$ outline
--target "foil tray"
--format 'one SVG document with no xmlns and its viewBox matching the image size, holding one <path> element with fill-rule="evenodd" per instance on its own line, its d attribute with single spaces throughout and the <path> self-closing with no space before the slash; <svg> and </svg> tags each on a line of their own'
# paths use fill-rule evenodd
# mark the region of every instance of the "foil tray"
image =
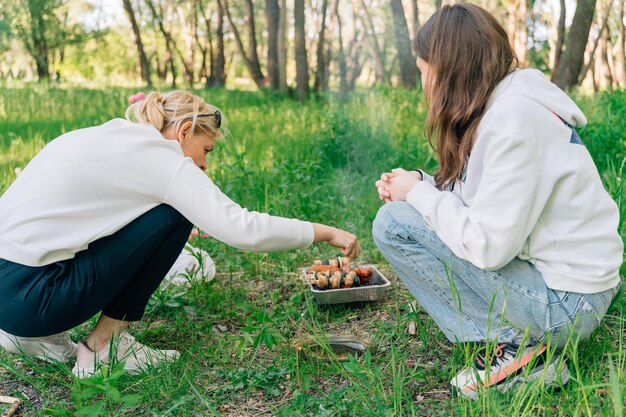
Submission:
<svg viewBox="0 0 626 417">
<path fill-rule="evenodd" d="M 344 288 L 320 290 L 316 285 L 309 284 L 311 292 L 316 303 L 321 304 L 332 304 L 374 301 L 384 298 L 390 286 L 389 280 L 372 264 L 357 265 L 364 268 L 369 267 L 373 269 L 372 279 L 368 285 L 352 288 Z M 307 281 L 308 268 L 302 268 L 302 274 Z"/>
</svg>

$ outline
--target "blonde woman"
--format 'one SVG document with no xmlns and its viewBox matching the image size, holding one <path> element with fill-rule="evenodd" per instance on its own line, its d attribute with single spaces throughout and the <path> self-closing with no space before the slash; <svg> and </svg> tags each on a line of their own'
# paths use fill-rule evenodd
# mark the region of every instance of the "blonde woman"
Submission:
<svg viewBox="0 0 626 417">
<path fill-rule="evenodd" d="M 37 357 L 69 361 L 77 357 L 73 372 L 80 377 L 92 375 L 102 363 L 108 362 L 110 339 L 119 334 L 118 358 L 125 361 L 126 370 L 132 372 L 179 356 L 176 350 L 158 350 L 142 345 L 127 332 L 130 322 L 140 320 L 149 299 L 180 253 L 194 225 L 219 240 L 243 250 L 266 252 L 305 248 L 311 244 L 324 241 L 339 248 L 347 257 L 356 257 L 360 251 L 359 243 L 353 234 L 329 226 L 248 211 L 224 195 L 205 173 L 207 157 L 220 137 L 221 111 L 188 92 L 176 91 L 165 94 L 153 93 L 136 97 L 126 113 L 127 120 L 115 119 L 102 125 L 69 132 L 52 141 L 30 162 L 0 199 L 0 330 L 0 342 L 7 350 L 24 352 Z M 103 313 L 86 340 L 74 345 L 64 332 L 84 322 L 99 312 Z"/>
</svg>

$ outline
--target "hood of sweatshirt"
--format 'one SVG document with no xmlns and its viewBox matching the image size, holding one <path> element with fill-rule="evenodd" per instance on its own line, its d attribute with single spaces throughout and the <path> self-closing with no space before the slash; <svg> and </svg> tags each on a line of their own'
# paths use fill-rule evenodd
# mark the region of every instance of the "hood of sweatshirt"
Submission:
<svg viewBox="0 0 626 417">
<path fill-rule="evenodd" d="M 585 126 L 587 122 L 586 118 L 580 109 L 567 94 L 546 78 L 545 75 L 538 70 L 532 69 L 518 69 L 503 79 L 501 83 L 496 87 L 490 101 L 489 108 L 493 102 L 503 97 L 510 95 L 517 95 L 522 96 L 534 101 L 556 114 L 570 125 L 577 128 Z"/>
</svg>

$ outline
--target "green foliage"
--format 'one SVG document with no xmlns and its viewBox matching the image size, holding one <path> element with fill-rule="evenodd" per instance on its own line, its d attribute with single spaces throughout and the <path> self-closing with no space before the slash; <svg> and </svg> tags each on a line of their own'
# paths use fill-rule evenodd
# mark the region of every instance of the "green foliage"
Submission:
<svg viewBox="0 0 626 417">
<path fill-rule="evenodd" d="M 594 159 L 600 172 L 604 172 L 611 166 L 622 166 L 622 161 L 626 158 L 625 149 L 626 115 L 626 91 L 617 91 L 612 93 L 606 92 L 600 93 L 587 107 L 588 125 L 579 132 Z"/>
<path fill-rule="evenodd" d="M 71 13 L 71 2 L 67 0 L 17 0 L 13 1 L 3 1 L 0 17 L 0 52 L 7 49 L 6 45 L 11 38 L 18 39 L 24 48 L 36 62 L 39 75 L 48 78 L 49 60 L 53 52 L 62 50 L 69 45 L 82 44 L 88 36 L 82 24 L 74 22 Z"/>
<path fill-rule="evenodd" d="M 0 11 L 0 54 L 2 54 L 8 50 L 10 46 L 10 42 L 12 37 L 10 19 L 6 10 L 3 6 Z"/>
</svg>

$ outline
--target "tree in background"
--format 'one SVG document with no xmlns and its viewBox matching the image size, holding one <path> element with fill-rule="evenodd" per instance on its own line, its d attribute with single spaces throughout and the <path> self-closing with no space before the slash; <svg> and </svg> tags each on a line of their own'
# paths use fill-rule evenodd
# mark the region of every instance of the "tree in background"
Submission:
<svg viewBox="0 0 626 417">
<path fill-rule="evenodd" d="M 518 58 L 519 66 L 523 68 L 527 66 L 527 60 L 528 28 L 528 0 L 514 0 L 510 5 L 508 11 L 508 30 L 509 38 Z"/>
<path fill-rule="evenodd" d="M 279 74 L 278 41 L 280 17 L 280 10 L 278 0 L 266 0 L 266 14 L 268 38 L 267 45 L 268 76 L 270 85 L 273 90 L 279 90 Z"/>
<path fill-rule="evenodd" d="M 594 88 L 596 91 L 600 88 L 605 89 L 611 89 L 613 86 L 613 61 L 610 62 L 609 51 L 611 44 L 611 38 L 609 24 L 610 8 L 612 1 L 604 4 L 601 0 L 596 14 L 600 32 L 597 38 L 598 46 L 599 50 L 593 55 L 598 59 L 595 59 L 595 65 L 593 73 L 594 83 Z"/>
<path fill-rule="evenodd" d="M 0 7 L 0 54 L 7 52 L 10 48 L 11 41 L 12 37 L 10 18 L 5 7 Z"/>
<path fill-rule="evenodd" d="M 52 73 L 58 80 L 62 70 L 82 81 L 97 79 L 103 82 L 124 83 L 141 78 L 146 85 L 157 79 L 160 84 L 169 83 L 173 87 L 183 80 L 188 88 L 225 86 L 227 75 L 239 85 L 252 81 L 257 88 L 287 92 L 290 86 L 296 90 L 299 98 L 308 97 L 309 87 L 320 94 L 337 90 L 343 94 L 358 87 L 385 84 L 414 88 L 418 79 L 411 42 L 423 20 L 442 5 L 438 0 L 115 0 L 127 19 L 113 22 L 95 38 L 83 25 L 99 24 L 95 0 L 0 0 L 0 79 L 6 78 L 47 79 Z M 567 0 L 477 0 L 479 4 L 491 11 L 506 29 L 523 66 L 535 67 L 552 75 L 557 83 L 565 88 L 581 84 L 596 89 L 620 88 L 626 85 L 624 0 L 579 0 L 573 22 L 568 28 L 566 17 Z"/>
<path fill-rule="evenodd" d="M 552 81 L 562 89 L 567 89 L 573 86 L 577 85 L 583 63 L 584 55 L 595 10 L 596 0 L 579 0 L 576 9 L 571 27 L 568 36 L 566 49 L 562 53 L 553 76 Z"/>
<path fill-rule="evenodd" d="M 280 0 L 279 22 L 277 38 L 278 37 L 277 45 L 278 51 L 279 88 L 279 90 L 283 92 L 287 92 L 287 4 L 286 0 Z"/>
<path fill-rule="evenodd" d="M 131 0 L 123 0 L 124 8 L 132 28 L 138 52 L 139 67 L 142 79 L 146 83 L 148 88 L 152 88 L 152 83 L 149 63 L 145 53 L 141 36 L 141 31 L 137 22 Z"/>
<path fill-rule="evenodd" d="M 201 42 L 199 34 L 197 36 L 197 43 L 201 49 L 202 61 L 200 73 L 205 79 L 205 87 L 209 88 L 213 87 L 224 86 L 226 81 L 224 29 L 224 12 L 221 4 L 219 0 L 215 0 L 214 5 L 216 20 L 215 27 L 213 30 L 211 15 L 207 16 L 205 9 L 201 0 L 197 3 L 200 15 L 204 22 L 206 42 Z M 213 35 L 214 30 L 217 44 L 214 48 Z M 208 71 L 207 68 L 207 53 L 208 55 Z"/>
<path fill-rule="evenodd" d="M 309 95 L 309 85 L 308 62 L 306 47 L 305 16 L 304 0 L 294 0 L 294 21 L 295 35 L 294 39 L 295 47 L 296 73 L 296 88 L 298 100 L 303 100 Z"/>
<path fill-rule="evenodd" d="M 176 66 L 174 60 L 174 55 L 173 50 L 176 49 L 175 43 L 171 36 L 170 31 L 165 24 L 165 20 L 172 21 L 171 17 L 172 11 L 171 7 L 166 8 L 166 12 L 160 4 L 156 7 L 152 0 L 145 0 L 146 4 L 150 10 L 155 23 L 165 39 L 166 53 L 165 63 L 169 63 L 172 76 L 171 88 L 176 88 L 177 84 L 176 82 L 177 74 Z M 164 16 L 167 12 L 168 16 Z"/>
<path fill-rule="evenodd" d="M 383 52 L 384 48 L 381 48 L 373 20 L 370 12 L 370 8 L 365 4 L 365 0 L 360 0 L 362 14 L 360 16 L 367 32 L 368 45 L 370 46 L 370 55 L 374 62 L 376 77 L 376 82 L 384 83 L 386 79 L 385 60 L 385 55 Z"/>
<path fill-rule="evenodd" d="M 80 42 L 85 39 L 85 32 L 83 27 L 77 24 L 72 24 L 66 19 L 62 19 L 63 13 L 67 18 L 67 1 L 59 0 L 16 0 L 12 1 L 5 1 L 2 7 L 5 22 L 10 22 L 10 31 L 22 44 L 27 52 L 34 60 L 39 81 L 47 81 L 50 77 L 50 61 L 52 52 L 63 48 L 67 45 Z"/>
<path fill-rule="evenodd" d="M 229 2 L 226 0 L 220 0 L 223 9 L 226 15 L 232 32 L 235 38 L 238 48 L 252 78 L 258 88 L 264 88 L 266 84 L 267 80 L 261 69 L 257 51 L 257 46 L 254 19 L 254 8 L 251 0 L 245 0 L 247 14 L 245 21 L 245 25 L 247 29 L 249 51 L 247 52 L 243 44 L 242 37 L 238 29 L 229 7 Z"/>
<path fill-rule="evenodd" d="M 326 26 L 326 20 L 328 5 L 328 0 L 322 0 L 321 19 L 321 27 L 319 32 L 316 56 L 317 60 L 317 67 L 315 77 L 314 90 L 317 92 L 322 92 L 326 86 L 325 83 L 327 76 L 326 72 L 328 68 L 325 62 L 325 56 L 326 52 L 325 48 Z"/>
<path fill-rule="evenodd" d="M 615 74 L 616 76 L 618 88 L 626 88 L 626 40 L 625 7 L 626 3 L 624 0 L 620 0 L 618 4 L 619 7 L 617 13 L 618 16 L 616 25 L 618 33 L 616 40 L 615 50 L 616 62 Z"/>
<path fill-rule="evenodd" d="M 398 57 L 400 68 L 400 76 L 402 85 L 409 89 L 414 89 L 417 85 L 417 74 L 416 59 L 412 51 L 411 43 L 404 11 L 402 0 L 391 0 L 391 8 L 393 16 L 394 26 L 394 32 L 396 43 L 396 48 L 398 52 Z"/>
<path fill-rule="evenodd" d="M 559 60 L 561 56 L 564 42 L 566 25 L 566 5 L 565 0 L 559 0 L 560 7 L 559 12 L 559 17 L 555 32 L 556 32 L 556 39 L 550 55 L 550 68 L 553 74 L 554 73 L 558 64 Z"/>
</svg>

